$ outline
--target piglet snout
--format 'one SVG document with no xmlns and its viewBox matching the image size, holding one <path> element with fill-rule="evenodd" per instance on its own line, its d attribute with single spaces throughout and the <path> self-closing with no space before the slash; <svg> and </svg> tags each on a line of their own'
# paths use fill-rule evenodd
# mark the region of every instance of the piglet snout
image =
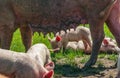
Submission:
<svg viewBox="0 0 120 78">
<path fill-rule="evenodd" d="M 52 70 L 50 71 L 47 72 L 47 74 L 46 72 L 42 78 L 52 78 L 52 77 L 54 73 L 54 71 Z"/>
</svg>

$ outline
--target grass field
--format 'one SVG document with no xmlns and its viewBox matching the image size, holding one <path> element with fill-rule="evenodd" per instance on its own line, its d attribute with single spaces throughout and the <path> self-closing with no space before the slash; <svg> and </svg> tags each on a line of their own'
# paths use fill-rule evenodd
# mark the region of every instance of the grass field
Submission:
<svg viewBox="0 0 120 78">
<path fill-rule="evenodd" d="M 55 66 L 55 73 L 56 77 L 58 76 L 58 78 L 59 78 L 59 76 L 75 76 L 82 77 L 84 73 L 80 74 L 78 74 L 82 72 L 80 68 L 79 63 L 84 64 L 86 63 L 89 58 L 90 55 L 87 55 L 85 54 L 81 51 L 74 52 L 73 50 L 67 50 L 69 51 L 65 52 L 65 54 L 60 53 L 62 52 L 55 54 L 51 52 L 51 56 L 56 65 Z M 13 42 L 12 40 L 11 50 L 17 51 L 20 52 L 24 52 L 25 50 L 25 49 L 22 43 L 20 34 L 19 29 L 14 33 Z M 33 39 L 32 44 L 41 43 L 42 43 L 46 44 L 49 49 L 51 48 L 51 46 L 46 36 L 44 38 L 44 36 L 41 32 L 40 35 L 37 33 L 35 33 L 33 37 Z M 100 53 L 98 57 L 101 58 L 105 58 L 116 61 L 117 55 L 115 54 L 110 54 L 102 53 L 101 55 Z M 104 25 L 105 36 L 106 35 L 108 37 L 114 38 L 112 34 L 110 32 L 106 25 Z M 86 71 L 85 73 L 89 73 L 91 72 L 95 73 L 99 73 L 99 68 L 97 69 L 91 70 L 91 69 Z M 97 65 L 103 66 L 103 64 L 102 64 L 98 61 L 97 60 Z M 54 36 L 51 32 L 51 37 L 55 37 Z M 49 35 L 48 33 L 47 35 Z"/>
</svg>

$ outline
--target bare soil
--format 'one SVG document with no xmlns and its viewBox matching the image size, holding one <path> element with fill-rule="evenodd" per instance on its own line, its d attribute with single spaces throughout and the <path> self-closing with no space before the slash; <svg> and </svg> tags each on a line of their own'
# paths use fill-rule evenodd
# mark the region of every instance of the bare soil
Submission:
<svg viewBox="0 0 120 78">
<path fill-rule="evenodd" d="M 115 61 L 104 58 L 100 58 L 97 60 L 97 64 L 90 68 L 86 69 L 82 69 L 84 65 L 84 64 L 81 63 L 77 64 L 77 67 L 73 67 L 69 65 L 66 65 L 62 64 L 64 65 L 60 64 L 63 62 L 59 60 L 56 64 L 57 68 L 57 69 L 54 70 L 60 70 L 58 71 L 60 72 L 57 71 L 57 74 L 55 74 L 54 78 L 116 78 L 117 74 L 117 68 L 115 66 Z"/>
</svg>

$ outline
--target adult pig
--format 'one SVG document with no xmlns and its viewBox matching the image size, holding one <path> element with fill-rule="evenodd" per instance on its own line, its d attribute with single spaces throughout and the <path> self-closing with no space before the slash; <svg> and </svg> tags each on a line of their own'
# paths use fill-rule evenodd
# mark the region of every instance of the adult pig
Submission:
<svg viewBox="0 0 120 78">
<path fill-rule="evenodd" d="M 104 22 L 107 18 L 112 8 L 112 7 L 116 1 L 116 0 L 74 0 L 0 0 L 0 35 L 1 47 L 7 49 L 11 48 L 10 47 L 10 45 L 14 31 L 18 28 L 20 28 L 22 39 L 26 49 L 28 49 L 31 45 L 32 34 L 31 33 L 31 28 L 27 25 L 32 24 L 39 24 L 41 27 L 45 32 L 49 31 L 58 31 L 62 29 L 67 29 L 73 26 L 76 26 L 81 23 L 81 19 L 83 18 L 87 20 L 90 25 L 91 35 L 92 35 L 93 43 L 92 54 L 89 61 L 87 62 L 85 66 L 89 66 L 94 65 L 97 59 L 98 51 L 100 47 L 102 41 L 104 37 L 103 26 Z M 75 25 L 70 25 L 73 24 Z"/>
</svg>

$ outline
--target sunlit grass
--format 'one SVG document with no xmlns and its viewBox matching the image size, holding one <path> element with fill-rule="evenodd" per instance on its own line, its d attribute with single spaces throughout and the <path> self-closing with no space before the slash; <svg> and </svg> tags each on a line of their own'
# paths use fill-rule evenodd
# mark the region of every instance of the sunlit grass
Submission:
<svg viewBox="0 0 120 78">
<path fill-rule="evenodd" d="M 105 36 L 108 37 L 115 39 L 114 38 L 114 37 L 108 28 L 106 24 L 104 24 L 104 28 Z"/>
<path fill-rule="evenodd" d="M 10 49 L 14 51 L 20 52 L 24 52 L 25 50 L 25 48 L 22 42 L 20 33 L 19 28 L 18 31 L 17 29 L 15 33 L 14 33 L 11 45 L 11 48 Z"/>
</svg>

